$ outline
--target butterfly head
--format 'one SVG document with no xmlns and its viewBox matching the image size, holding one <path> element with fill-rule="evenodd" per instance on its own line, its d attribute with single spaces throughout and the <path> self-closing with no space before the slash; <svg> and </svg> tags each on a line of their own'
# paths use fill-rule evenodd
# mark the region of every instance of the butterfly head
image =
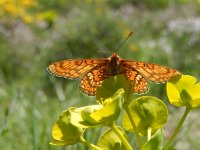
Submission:
<svg viewBox="0 0 200 150">
<path fill-rule="evenodd" d="M 111 59 L 111 63 L 115 66 L 119 66 L 120 64 L 120 57 L 115 53 L 113 53 Z"/>
</svg>

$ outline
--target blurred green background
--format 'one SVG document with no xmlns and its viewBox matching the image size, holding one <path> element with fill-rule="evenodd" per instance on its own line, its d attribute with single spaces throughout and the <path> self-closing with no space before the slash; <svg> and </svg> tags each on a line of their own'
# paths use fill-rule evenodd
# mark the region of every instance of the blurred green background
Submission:
<svg viewBox="0 0 200 150">
<path fill-rule="evenodd" d="M 51 130 L 54 123 L 61 112 L 67 108 L 72 106 L 76 107 L 93 104 L 96 97 L 89 97 L 81 93 L 78 89 L 79 80 L 73 81 L 52 76 L 46 71 L 47 66 L 52 62 L 65 59 L 109 57 L 118 47 L 131 30 L 134 34 L 117 53 L 123 58 L 156 63 L 172 67 L 181 71 L 182 73 L 192 75 L 200 79 L 200 0 L 93 0 L 0 0 L 0 121 L 0 149 L 5 150 L 44 150 L 48 149 L 53 150 L 64 150 L 89 149 L 79 144 L 74 146 L 62 147 L 57 147 L 49 145 L 51 138 Z M 182 150 L 200 150 L 200 123 L 199 110 L 194 110 L 189 115 L 182 129 L 174 143 L 175 148 Z M 164 129 L 166 138 L 169 137 L 176 125 L 182 113 L 184 108 L 173 107 L 168 105 L 170 117 L 167 124 Z M 146 95 L 151 95 L 159 98 L 168 103 L 164 85 L 156 85 L 150 84 L 151 89 Z M 98 137 L 103 130 L 91 129 L 84 135 L 87 140 L 95 143 Z M 129 135 L 132 140 L 132 144 L 135 146 L 134 136 Z M 103 51 L 106 53 L 101 53 L 97 51 Z"/>
</svg>

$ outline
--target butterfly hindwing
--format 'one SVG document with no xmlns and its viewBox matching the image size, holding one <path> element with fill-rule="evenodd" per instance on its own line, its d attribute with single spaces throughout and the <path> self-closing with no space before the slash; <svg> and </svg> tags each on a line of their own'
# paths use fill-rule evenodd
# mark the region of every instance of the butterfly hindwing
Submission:
<svg viewBox="0 0 200 150">
<path fill-rule="evenodd" d="M 100 65 L 94 68 L 83 77 L 80 83 L 79 89 L 84 93 L 88 95 L 94 96 L 96 93 L 97 87 L 102 85 L 103 80 L 104 80 L 110 76 L 107 73 L 106 69 L 106 65 Z"/>
<path fill-rule="evenodd" d="M 125 75 L 130 81 L 133 85 L 134 87 L 134 93 L 139 93 L 137 94 L 144 93 L 147 91 L 148 91 L 148 87 L 146 79 L 136 70 L 130 66 L 128 65 L 124 65 L 124 73 Z"/>
</svg>

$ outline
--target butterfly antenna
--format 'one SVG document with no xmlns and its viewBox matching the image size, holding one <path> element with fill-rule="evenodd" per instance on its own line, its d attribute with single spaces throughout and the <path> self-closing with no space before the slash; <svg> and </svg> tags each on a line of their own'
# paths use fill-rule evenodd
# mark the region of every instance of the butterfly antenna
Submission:
<svg viewBox="0 0 200 150">
<path fill-rule="evenodd" d="M 128 36 L 126 38 L 117 49 L 116 52 L 118 52 L 118 51 L 128 39 L 132 34 L 134 32 L 130 32 Z"/>
<path fill-rule="evenodd" d="M 106 55 L 106 56 L 110 54 L 109 53 L 105 51 L 99 50 L 96 52 L 99 53 Z"/>
</svg>

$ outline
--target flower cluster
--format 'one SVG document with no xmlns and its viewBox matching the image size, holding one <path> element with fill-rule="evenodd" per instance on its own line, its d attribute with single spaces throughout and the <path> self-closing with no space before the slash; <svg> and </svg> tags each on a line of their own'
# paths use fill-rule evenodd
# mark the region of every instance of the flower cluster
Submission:
<svg viewBox="0 0 200 150">
<path fill-rule="evenodd" d="M 47 10 L 43 12 L 41 12 L 38 10 L 37 9 L 39 5 L 39 1 L 37 0 L 1 0 L 0 3 L 0 15 L 1 21 L 10 22 L 19 19 L 25 22 L 26 23 L 31 23 L 37 21 L 43 20 L 47 21 L 55 19 L 56 14 L 55 13 L 55 12 L 51 10 Z"/>
</svg>

